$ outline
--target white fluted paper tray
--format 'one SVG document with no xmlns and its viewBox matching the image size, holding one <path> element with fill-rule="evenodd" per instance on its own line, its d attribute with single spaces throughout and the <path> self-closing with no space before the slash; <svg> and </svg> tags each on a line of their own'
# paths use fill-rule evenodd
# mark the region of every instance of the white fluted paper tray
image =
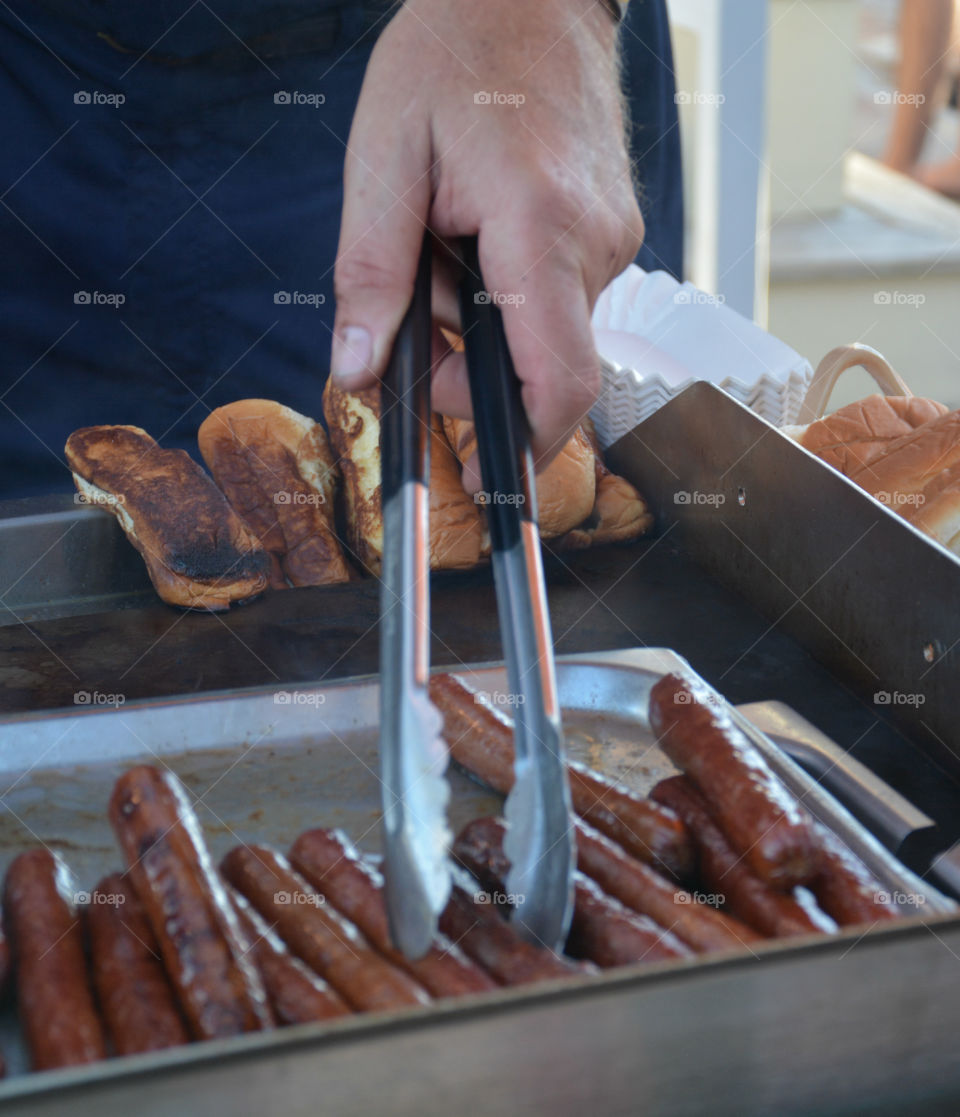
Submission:
<svg viewBox="0 0 960 1117">
<path fill-rule="evenodd" d="M 647 273 L 632 265 L 600 294 L 593 316 L 594 334 L 603 362 L 603 390 L 591 414 L 603 447 L 611 444 L 697 379 L 711 381 L 776 425 L 793 423 L 813 373 L 810 363 L 780 340 L 689 283 L 681 284 L 664 272 Z"/>
</svg>

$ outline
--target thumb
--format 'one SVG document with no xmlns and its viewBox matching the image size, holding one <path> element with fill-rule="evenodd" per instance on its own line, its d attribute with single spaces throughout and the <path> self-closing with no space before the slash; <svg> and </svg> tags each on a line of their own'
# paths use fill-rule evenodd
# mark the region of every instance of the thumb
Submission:
<svg viewBox="0 0 960 1117">
<path fill-rule="evenodd" d="M 410 301 L 430 203 L 429 146 L 426 127 L 407 121 L 420 136 L 396 136 L 397 119 L 373 96 L 361 96 L 351 131 L 344 168 L 344 201 L 334 280 L 336 303 L 330 374 L 341 388 L 353 390 L 372 385 L 385 369 L 396 333 Z M 395 134 L 389 136 L 388 120 Z"/>
</svg>

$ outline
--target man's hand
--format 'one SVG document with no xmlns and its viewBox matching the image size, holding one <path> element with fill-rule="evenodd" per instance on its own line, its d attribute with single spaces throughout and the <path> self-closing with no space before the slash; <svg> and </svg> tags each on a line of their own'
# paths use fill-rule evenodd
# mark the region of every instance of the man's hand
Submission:
<svg viewBox="0 0 960 1117">
<path fill-rule="evenodd" d="M 370 59 L 351 132 L 345 167 L 345 198 L 335 277 L 337 303 L 332 372 L 347 389 L 368 385 L 383 373 L 395 335 L 411 295 L 425 225 L 443 239 L 478 233 L 481 266 L 487 287 L 500 306 L 533 435 L 534 454 L 541 468 L 559 451 L 599 392 L 599 368 L 589 318 L 599 292 L 635 257 L 644 233 L 626 158 L 615 50 L 616 26 L 601 0 L 407 0 L 381 37 Z M 433 399 L 436 410 L 463 418 L 471 415 L 464 357 L 442 345 L 439 333 Z M 440 323 L 456 327 L 456 304 L 450 272 L 440 268 L 434 291 L 434 312 Z M 480 487 L 475 461 L 464 472 L 467 489 Z"/>
</svg>

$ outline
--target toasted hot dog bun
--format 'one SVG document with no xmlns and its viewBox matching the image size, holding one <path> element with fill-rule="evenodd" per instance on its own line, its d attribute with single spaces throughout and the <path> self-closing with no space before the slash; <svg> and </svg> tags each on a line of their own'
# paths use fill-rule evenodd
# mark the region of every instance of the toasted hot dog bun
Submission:
<svg viewBox="0 0 960 1117">
<path fill-rule="evenodd" d="M 354 558 L 368 570 L 378 574 L 381 567 L 383 550 L 383 529 L 380 493 L 380 461 L 379 424 L 380 408 L 379 388 L 374 387 L 355 392 L 340 390 L 329 377 L 323 393 L 323 409 L 334 454 L 342 475 L 348 544 Z"/>
<path fill-rule="evenodd" d="M 593 449 L 583 429 L 578 428 L 556 458 L 536 478 L 536 491 L 540 534 L 542 539 L 552 539 L 569 531 L 584 521 L 591 514 L 596 496 L 596 475 Z M 462 464 L 476 451 L 477 441 L 473 423 L 462 419 L 444 418 L 444 427 L 449 442 Z"/>
<path fill-rule="evenodd" d="M 603 544 L 629 541 L 639 538 L 653 527 L 654 518 L 641 494 L 629 481 L 609 470 L 604 461 L 601 448 L 590 419 L 586 418 L 581 426 L 595 453 L 596 500 L 590 515 L 586 521 L 562 537 L 557 544 L 560 548 L 579 549 Z"/>
<path fill-rule="evenodd" d="M 132 426 L 98 426 L 76 430 L 68 439 L 64 450 L 79 492 L 89 501 L 114 513 L 128 538 L 144 558 L 151 581 L 164 602 L 186 608 L 220 610 L 260 593 L 268 583 L 269 559 L 263 547 L 200 466 L 183 451 L 162 449 L 146 431 Z"/>
<path fill-rule="evenodd" d="M 351 571 L 334 531 L 334 502 L 338 472 L 322 425 L 275 401 L 248 398 L 214 410 L 199 428 L 198 441 L 203 459 L 234 509 L 244 518 L 273 558 L 273 585 L 284 586 L 288 579 L 294 586 L 335 584 L 350 581 Z"/>
<path fill-rule="evenodd" d="M 489 548 L 484 519 L 477 504 L 463 489 L 459 462 L 446 437 L 442 418 L 434 412 L 431 424 L 431 452 L 429 498 L 430 506 L 430 566 L 435 569 L 464 569 L 476 565 Z"/>
<path fill-rule="evenodd" d="M 383 554 L 383 527 L 381 493 L 380 424 L 380 393 L 377 387 L 346 393 L 328 380 L 323 397 L 324 413 L 343 478 L 348 541 L 355 556 L 367 569 L 376 574 L 380 572 Z M 431 428 L 430 512 L 430 562 L 433 569 L 469 568 L 480 560 L 484 531 L 480 509 L 463 490 L 457 460 L 446 441 L 440 421 L 434 416 Z"/>
</svg>

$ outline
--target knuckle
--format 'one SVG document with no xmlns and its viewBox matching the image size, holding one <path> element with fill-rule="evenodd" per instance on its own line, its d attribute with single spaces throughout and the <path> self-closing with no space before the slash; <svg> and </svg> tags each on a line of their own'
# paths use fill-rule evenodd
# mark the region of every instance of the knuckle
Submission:
<svg viewBox="0 0 960 1117">
<path fill-rule="evenodd" d="M 634 204 L 623 212 L 606 208 L 603 221 L 594 226 L 580 241 L 583 265 L 583 273 L 592 306 L 602 289 L 624 271 L 634 260 L 643 242 L 644 224 L 638 207 Z"/>
<path fill-rule="evenodd" d="M 365 252 L 355 250 L 341 255 L 336 262 L 334 272 L 334 290 L 338 301 L 353 292 L 366 289 L 381 292 L 406 291 L 411 285 L 408 279 L 400 274 L 394 266 Z"/>
<path fill-rule="evenodd" d="M 524 208 L 528 220 L 547 229 L 558 231 L 567 229 L 581 221 L 590 211 L 595 200 L 588 188 L 576 178 L 560 160 L 543 153 L 535 153 L 528 160 L 523 184 L 524 198 Z"/>
<path fill-rule="evenodd" d="M 608 279 L 614 278 L 633 260 L 643 243 L 645 227 L 639 207 L 631 191 L 630 197 L 624 200 L 616 199 L 604 205 L 602 227 L 594 229 L 590 242 L 593 246 L 604 245 L 609 258 L 610 268 Z"/>
<path fill-rule="evenodd" d="M 567 253 L 571 258 L 593 261 L 593 268 L 608 269 L 607 282 L 621 272 L 635 257 L 643 242 L 645 227 L 639 208 L 632 194 L 625 200 L 592 193 L 580 184 L 552 183 L 545 185 L 541 182 L 531 193 L 526 214 L 530 252 L 538 255 L 546 248 L 555 249 L 566 245 Z"/>
</svg>

